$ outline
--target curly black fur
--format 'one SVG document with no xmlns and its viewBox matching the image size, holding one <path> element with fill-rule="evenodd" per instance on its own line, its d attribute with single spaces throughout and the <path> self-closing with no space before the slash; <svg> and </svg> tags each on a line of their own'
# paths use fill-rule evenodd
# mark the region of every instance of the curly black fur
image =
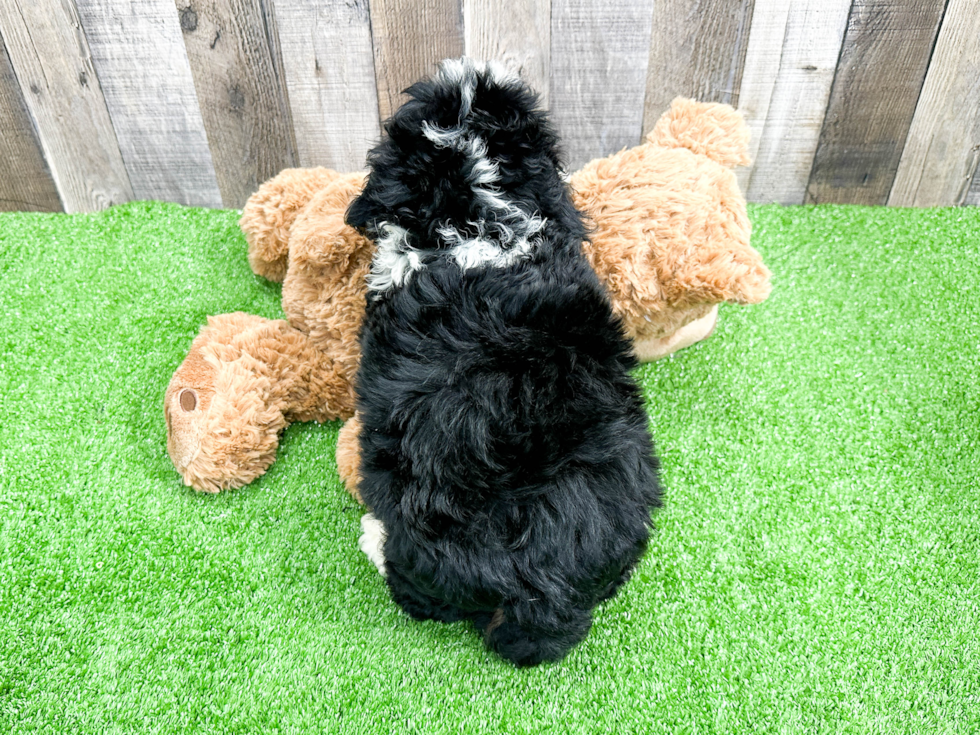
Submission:
<svg viewBox="0 0 980 735">
<path fill-rule="evenodd" d="M 647 545 L 651 509 L 659 504 L 658 468 L 639 392 L 629 373 L 634 359 L 601 285 L 579 250 L 586 231 L 561 179 L 557 137 L 531 92 L 517 80 L 469 61 L 445 62 L 439 74 L 408 89 L 410 100 L 385 124 L 386 138 L 369 154 L 370 173 L 364 192 L 351 205 L 346 220 L 380 242 L 362 336 L 362 355 L 357 382 L 363 499 L 384 525 L 387 581 L 394 600 L 415 619 L 472 620 L 493 650 L 519 666 L 560 659 L 589 632 L 592 609 L 624 583 Z"/>
</svg>

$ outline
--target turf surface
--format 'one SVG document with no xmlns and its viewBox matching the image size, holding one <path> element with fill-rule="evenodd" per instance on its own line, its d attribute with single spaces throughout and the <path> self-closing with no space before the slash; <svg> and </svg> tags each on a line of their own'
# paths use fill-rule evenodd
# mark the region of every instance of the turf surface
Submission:
<svg viewBox="0 0 980 735">
<path fill-rule="evenodd" d="M 469 626 L 413 623 L 395 609 L 371 564 L 356 549 L 360 511 L 340 488 L 333 458 L 338 424 L 292 426 L 270 473 L 249 487 L 217 496 L 201 496 L 182 486 L 166 455 L 161 396 L 206 315 L 239 310 L 279 317 L 278 287 L 250 274 L 236 213 L 133 203 L 94 216 L 7 214 L 0 222 L 0 732 L 352 732 L 489 733 L 493 732 L 970 733 L 980 731 L 980 448 L 980 299 L 980 209 L 752 208 L 756 245 L 774 272 L 772 297 L 760 307 L 723 307 L 719 328 L 710 340 L 636 372 L 645 389 L 669 495 L 651 549 L 623 593 L 599 609 L 590 637 L 562 663 L 519 672 L 487 653 Z"/>
</svg>

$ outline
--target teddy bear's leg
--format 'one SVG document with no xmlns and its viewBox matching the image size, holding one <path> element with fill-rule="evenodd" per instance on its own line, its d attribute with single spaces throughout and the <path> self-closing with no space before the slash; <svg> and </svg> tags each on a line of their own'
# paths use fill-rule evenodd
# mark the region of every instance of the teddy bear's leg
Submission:
<svg viewBox="0 0 980 735">
<path fill-rule="evenodd" d="M 640 362 L 647 362 L 659 359 L 672 353 L 708 338 L 713 332 L 717 323 L 718 307 L 717 303 L 708 314 L 692 321 L 666 337 L 661 338 L 639 339 L 634 342 L 634 352 Z"/>
<path fill-rule="evenodd" d="M 168 452 L 187 485 L 211 493 L 244 485 L 262 475 L 275 459 L 280 433 L 292 421 L 322 421 L 340 417 L 322 400 L 324 376 L 335 372 L 334 361 L 315 347 L 308 337 L 284 322 L 238 313 L 213 317 L 192 345 L 190 353 L 173 377 L 166 396 L 165 409 L 168 431 Z"/>
<path fill-rule="evenodd" d="M 204 359 L 200 347 L 196 341 L 187 357 L 174 374 L 168 387 L 164 403 L 167 432 L 167 450 L 175 467 L 185 479 L 185 483 L 201 491 L 216 492 L 221 484 L 199 483 L 194 473 L 188 474 L 188 469 L 198 456 L 204 427 L 203 417 L 208 414 L 213 397 L 216 369 Z"/>
<path fill-rule="evenodd" d="M 348 491 L 359 503 L 363 503 L 358 487 L 360 482 L 359 465 L 359 436 L 361 429 L 359 417 L 356 413 L 341 428 L 338 438 L 336 457 L 338 472 Z"/>
<path fill-rule="evenodd" d="M 275 457 L 279 432 L 287 425 L 281 407 L 273 399 L 274 383 L 268 371 L 252 356 L 242 351 L 236 343 L 242 336 L 260 332 L 273 322 L 262 318 L 241 313 L 213 316 L 192 344 L 190 352 L 172 378 L 165 397 L 168 454 L 187 485 L 201 491 L 212 493 L 246 484 L 265 472 Z"/>
</svg>

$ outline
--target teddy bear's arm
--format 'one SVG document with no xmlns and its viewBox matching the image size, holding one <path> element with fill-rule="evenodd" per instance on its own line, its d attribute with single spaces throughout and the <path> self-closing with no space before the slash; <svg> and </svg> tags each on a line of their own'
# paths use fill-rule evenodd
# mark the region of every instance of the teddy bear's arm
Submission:
<svg viewBox="0 0 980 735">
<path fill-rule="evenodd" d="M 346 176 L 327 168 L 287 169 L 265 183 L 250 197 L 245 206 L 239 223 L 246 237 L 248 245 L 248 261 L 254 273 L 273 281 L 282 282 L 286 275 L 289 260 L 288 245 L 290 231 L 296 218 L 315 195 L 336 180 Z"/>
</svg>

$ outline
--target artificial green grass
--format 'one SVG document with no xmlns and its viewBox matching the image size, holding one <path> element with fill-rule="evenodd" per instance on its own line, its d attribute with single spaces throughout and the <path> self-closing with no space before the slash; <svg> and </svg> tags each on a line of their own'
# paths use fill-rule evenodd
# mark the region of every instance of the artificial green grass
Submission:
<svg viewBox="0 0 980 735">
<path fill-rule="evenodd" d="M 518 671 L 487 652 L 468 625 L 411 622 L 393 606 L 377 573 L 357 549 L 359 510 L 340 487 L 333 457 L 339 424 L 291 426 L 272 471 L 249 487 L 212 497 L 184 488 L 166 456 L 162 396 L 206 315 L 239 310 L 280 317 L 278 287 L 250 274 L 236 213 L 132 203 L 95 216 L 6 214 L 0 223 L 0 732 L 350 732 L 489 733 L 493 732 L 970 733 L 980 730 L 980 448 L 980 254 L 980 209 L 753 208 L 754 242 L 773 271 L 773 296 L 760 307 L 724 307 L 715 336 L 670 358 L 638 368 L 663 464 L 667 496 L 649 552 L 624 592 L 598 610 L 590 637 L 559 664 Z"/>
</svg>

